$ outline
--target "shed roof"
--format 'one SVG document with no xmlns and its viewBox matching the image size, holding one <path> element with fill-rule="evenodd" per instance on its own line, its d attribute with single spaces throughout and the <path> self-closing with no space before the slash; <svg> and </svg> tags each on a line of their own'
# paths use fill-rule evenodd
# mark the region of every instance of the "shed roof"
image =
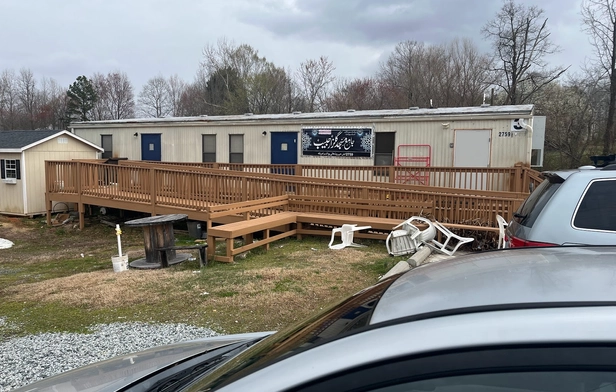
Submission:
<svg viewBox="0 0 616 392">
<path fill-rule="evenodd" d="M 160 118 L 143 118 L 99 121 L 77 122 L 71 123 L 71 126 L 80 127 L 86 127 L 92 125 L 169 123 L 189 123 L 198 122 L 205 123 L 251 121 L 261 120 L 266 121 L 274 121 L 340 119 L 363 119 L 425 117 L 472 115 L 487 116 L 493 115 L 528 116 L 533 115 L 534 105 L 529 104 L 525 105 L 513 105 L 493 106 L 485 105 L 473 107 L 419 108 L 376 110 L 350 110 L 339 112 L 329 112 L 307 113 L 298 112 L 279 114 L 251 114 L 219 116 L 172 117 Z"/>
<path fill-rule="evenodd" d="M 102 148 L 79 137 L 65 130 L 10 130 L 6 131 L 0 131 L 0 152 L 18 152 L 23 151 L 42 143 L 54 137 L 65 135 L 80 141 L 100 151 L 104 151 Z"/>
<path fill-rule="evenodd" d="M 0 149 L 19 149 L 42 140 L 62 131 L 56 130 L 11 130 L 9 131 L 0 131 Z"/>
</svg>

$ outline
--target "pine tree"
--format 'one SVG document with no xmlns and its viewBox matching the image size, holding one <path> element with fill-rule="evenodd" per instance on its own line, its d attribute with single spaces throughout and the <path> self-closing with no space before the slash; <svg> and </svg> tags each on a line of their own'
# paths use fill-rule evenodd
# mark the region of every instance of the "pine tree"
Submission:
<svg viewBox="0 0 616 392">
<path fill-rule="evenodd" d="M 97 92 L 89 79 L 83 75 L 78 77 L 75 82 L 71 84 L 67 92 L 68 99 L 66 116 L 69 121 L 89 121 L 88 117 L 89 113 L 93 108 L 98 98 Z"/>
</svg>

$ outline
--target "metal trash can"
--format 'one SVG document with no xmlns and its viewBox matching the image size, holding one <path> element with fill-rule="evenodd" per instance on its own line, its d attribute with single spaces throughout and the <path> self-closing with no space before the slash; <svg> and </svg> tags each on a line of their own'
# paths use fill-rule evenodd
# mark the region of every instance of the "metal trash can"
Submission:
<svg viewBox="0 0 616 392">
<path fill-rule="evenodd" d="M 203 234 L 202 227 L 202 223 L 198 221 L 187 221 L 188 230 L 190 238 L 201 239 Z"/>
</svg>

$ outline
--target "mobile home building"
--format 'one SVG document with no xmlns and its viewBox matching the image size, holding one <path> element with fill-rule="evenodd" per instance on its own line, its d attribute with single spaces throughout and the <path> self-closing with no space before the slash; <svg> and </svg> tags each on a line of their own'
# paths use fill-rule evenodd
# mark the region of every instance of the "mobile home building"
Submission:
<svg viewBox="0 0 616 392">
<path fill-rule="evenodd" d="M 178 162 L 219 162 L 261 164 L 304 164 L 365 166 L 376 165 L 448 166 L 461 167 L 510 167 L 517 163 L 540 166 L 543 146 L 533 146 L 533 133 L 543 133 L 544 129 L 534 129 L 534 105 L 493 106 L 483 105 L 478 107 L 380 110 L 310 113 L 213 116 L 111 120 L 71 123 L 70 132 L 102 148 L 101 158 L 127 158 L 131 160 Z"/>
</svg>

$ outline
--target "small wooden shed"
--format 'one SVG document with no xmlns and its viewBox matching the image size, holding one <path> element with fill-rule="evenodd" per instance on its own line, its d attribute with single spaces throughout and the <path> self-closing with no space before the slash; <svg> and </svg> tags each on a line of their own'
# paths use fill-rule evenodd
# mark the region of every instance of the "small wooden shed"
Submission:
<svg viewBox="0 0 616 392">
<path fill-rule="evenodd" d="M 45 160 L 96 159 L 103 150 L 98 146 L 66 131 L 56 130 L 21 130 L 17 131 L 0 131 L 0 214 L 30 216 L 46 214 L 45 195 Z"/>
</svg>

